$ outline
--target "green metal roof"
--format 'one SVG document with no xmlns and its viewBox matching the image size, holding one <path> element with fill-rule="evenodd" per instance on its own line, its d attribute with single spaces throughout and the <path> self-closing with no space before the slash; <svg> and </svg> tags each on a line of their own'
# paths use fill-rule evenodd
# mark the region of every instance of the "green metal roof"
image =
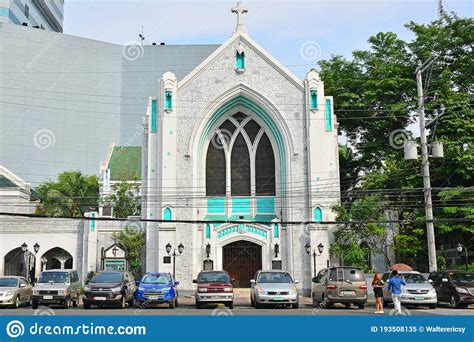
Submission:
<svg viewBox="0 0 474 342">
<path fill-rule="evenodd" d="M 17 188 L 19 186 L 13 182 L 9 179 L 2 175 L 0 175 L 0 188 L 11 188 L 13 187 Z"/>
<path fill-rule="evenodd" d="M 108 167 L 110 170 L 110 179 L 119 181 L 122 180 L 141 180 L 141 159 L 142 151 L 141 147 L 131 147 L 115 146 L 113 150 L 112 155 L 110 159 Z"/>
</svg>

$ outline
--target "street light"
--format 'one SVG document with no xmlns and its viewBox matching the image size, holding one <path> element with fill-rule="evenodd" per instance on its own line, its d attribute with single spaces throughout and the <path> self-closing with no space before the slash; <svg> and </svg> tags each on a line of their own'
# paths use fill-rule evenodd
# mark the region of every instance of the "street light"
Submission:
<svg viewBox="0 0 474 342">
<path fill-rule="evenodd" d="M 211 250 L 211 246 L 209 242 L 208 244 L 207 242 L 205 250 L 207 259 L 209 259 Z"/>
<path fill-rule="evenodd" d="M 280 250 L 279 252 L 279 247 L 280 247 L 278 243 L 277 242 L 274 246 L 275 258 L 277 258 L 279 254 Z"/>
<path fill-rule="evenodd" d="M 173 257 L 173 278 L 175 278 L 176 270 L 176 257 L 181 255 L 183 253 L 184 249 L 184 246 L 181 242 L 178 246 L 178 254 L 176 253 L 176 249 L 174 249 L 172 254 L 170 254 L 172 247 L 173 246 L 169 243 L 168 242 L 166 246 L 165 246 L 167 254 Z"/>
<path fill-rule="evenodd" d="M 21 249 L 24 254 L 27 250 L 28 245 L 24 242 L 21 246 Z"/>
<path fill-rule="evenodd" d="M 316 250 L 313 250 L 312 257 L 313 255 L 313 263 L 314 275 L 315 277 L 317 273 L 316 262 L 316 257 L 322 255 L 324 249 L 324 245 L 321 243 L 319 243 L 317 247 L 319 254 L 316 253 Z M 311 245 L 308 243 L 304 246 L 306 253 L 309 255 L 311 255 Z"/>
<path fill-rule="evenodd" d="M 460 243 L 458 241 L 457 247 L 458 248 L 456 248 L 459 255 L 461 258 L 461 256 L 464 251 L 465 255 L 465 267 L 467 271 L 469 267 L 468 260 L 468 252 L 467 248 Z"/>
<path fill-rule="evenodd" d="M 35 254 L 38 253 L 40 246 L 38 243 L 34 243 L 36 244 L 33 246 Z"/>
</svg>

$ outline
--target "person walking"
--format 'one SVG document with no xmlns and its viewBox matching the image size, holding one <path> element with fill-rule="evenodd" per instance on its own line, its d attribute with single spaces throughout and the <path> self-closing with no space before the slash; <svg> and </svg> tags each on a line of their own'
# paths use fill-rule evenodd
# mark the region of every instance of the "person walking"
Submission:
<svg viewBox="0 0 474 342">
<path fill-rule="evenodd" d="M 375 299 L 375 303 L 376 309 L 375 314 L 384 313 L 383 308 L 382 299 L 383 301 L 383 291 L 384 283 L 382 279 L 382 277 L 380 273 L 376 273 L 374 276 L 372 283 L 373 290 Z"/>
<path fill-rule="evenodd" d="M 400 299 L 402 291 L 401 286 L 406 284 L 405 280 L 401 277 L 399 275 L 397 270 L 393 270 L 390 277 L 388 285 L 388 289 L 391 293 L 393 304 L 394 302 L 394 307 L 396 311 L 396 314 L 400 315 L 401 313 L 401 304 Z"/>
</svg>

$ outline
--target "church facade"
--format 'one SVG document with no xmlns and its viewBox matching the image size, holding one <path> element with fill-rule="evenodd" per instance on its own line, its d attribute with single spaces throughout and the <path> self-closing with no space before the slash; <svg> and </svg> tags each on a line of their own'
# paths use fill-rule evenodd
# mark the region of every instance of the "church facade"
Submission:
<svg viewBox="0 0 474 342">
<path fill-rule="evenodd" d="M 298 279 L 302 290 L 309 290 L 314 266 L 319 270 L 330 263 L 329 247 L 335 225 L 318 223 L 336 219 L 330 207 L 339 201 L 338 126 L 333 107 L 333 98 L 325 93 L 324 84 L 315 70 L 310 70 L 302 81 L 260 47 L 246 32 L 241 20 L 246 10 L 240 3 L 232 10 L 238 17 L 235 33 L 185 77 L 178 80 L 172 72 L 163 73 L 158 93 L 150 95 L 144 126 L 142 174 L 142 217 L 146 219 L 146 271 L 172 271 L 171 255 L 176 252 L 176 277 L 185 288 L 192 288 L 192 280 L 201 269 L 225 269 L 240 287 L 247 287 L 257 269 L 285 269 Z M 324 246 L 321 254 L 317 245 Z"/>
</svg>

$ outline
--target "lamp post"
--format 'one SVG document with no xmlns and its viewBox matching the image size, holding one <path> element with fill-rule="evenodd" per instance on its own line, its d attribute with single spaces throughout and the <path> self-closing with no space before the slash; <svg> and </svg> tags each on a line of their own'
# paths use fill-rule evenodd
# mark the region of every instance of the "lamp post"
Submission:
<svg viewBox="0 0 474 342">
<path fill-rule="evenodd" d="M 316 250 L 313 250 L 312 257 L 313 255 L 313 265 L 314 275 L 315 277 L 317 273 L 316 262 L 316 257 L 322 255 L 324 249 L 324 245 L 321 244 L 323 243 L 319 243 L 319 244 L 317 247 L 319 254 L 316 253 Z M 308 255 L 311 255 L 311 246 L 308 242 L 305 246 L 305 250 Z"/>
<path fill-rule="evenodd" d="M 211 251 L 211 247 L 210 243 L 207 243 L 206 246 L 205 250 L 206 254 L 206 258 L 209 259 Z"/>
<path fill-rule="evenodd" d="M 465 255 L 465 265 L 466 271 L 467 271 L 469 267 L 468 258 L 468 252 L 467 248 L 460 243 L 458 243 L 456 248 L 459 255 L 460 257 L 464 251 Z"/>
<path fill-rule="evenodd" d="M 32 283 L 36 274 L 36 256 L 40 248 L 40 245 L 36 242 L 33 247 L 34 252 L 33 256 L 34 257 L 33 266 L 33 267 L 30 273 L 30 255 L 28 255 L 28 262 L 26 262 L 27 255 L 28 251 L 28 246 L 25 241 L 21 246 L 20 246 L 23 253 L 23 259 L 25 266 L 25 278 Z"/>
<path fill-rule="evenodd" d="M 173 278 L 175 278 L 176 270 L 176 257 L 181 255 L 184 250 L 184 246 L 181 242 L 178 246 L 178 253 L 176 253 L 176 249 L 173 249 L 173 253 L 171 254 L 170 254 L 172 247 L 173 246 L 169 243 L 165 246 L 167 254 L 172 257 L 173 257 Z"/>
<path fill-rule="evenodd" d="M 275 258 L 277 258 L 279 254 L 280 251 L 279 250 L 280 247 L 278 243 L 277 242 L 274 246 Z"/>
<path fill-rule="evenodd" d="M 28 278 L 28 270 L 26 260 L 26 254 L 28 250 L 28 246 L 25 242 L 21 245 L 21 249 L 23 254 L 23 262 L 25 269 L 25 278 Z"/>
</svg>

